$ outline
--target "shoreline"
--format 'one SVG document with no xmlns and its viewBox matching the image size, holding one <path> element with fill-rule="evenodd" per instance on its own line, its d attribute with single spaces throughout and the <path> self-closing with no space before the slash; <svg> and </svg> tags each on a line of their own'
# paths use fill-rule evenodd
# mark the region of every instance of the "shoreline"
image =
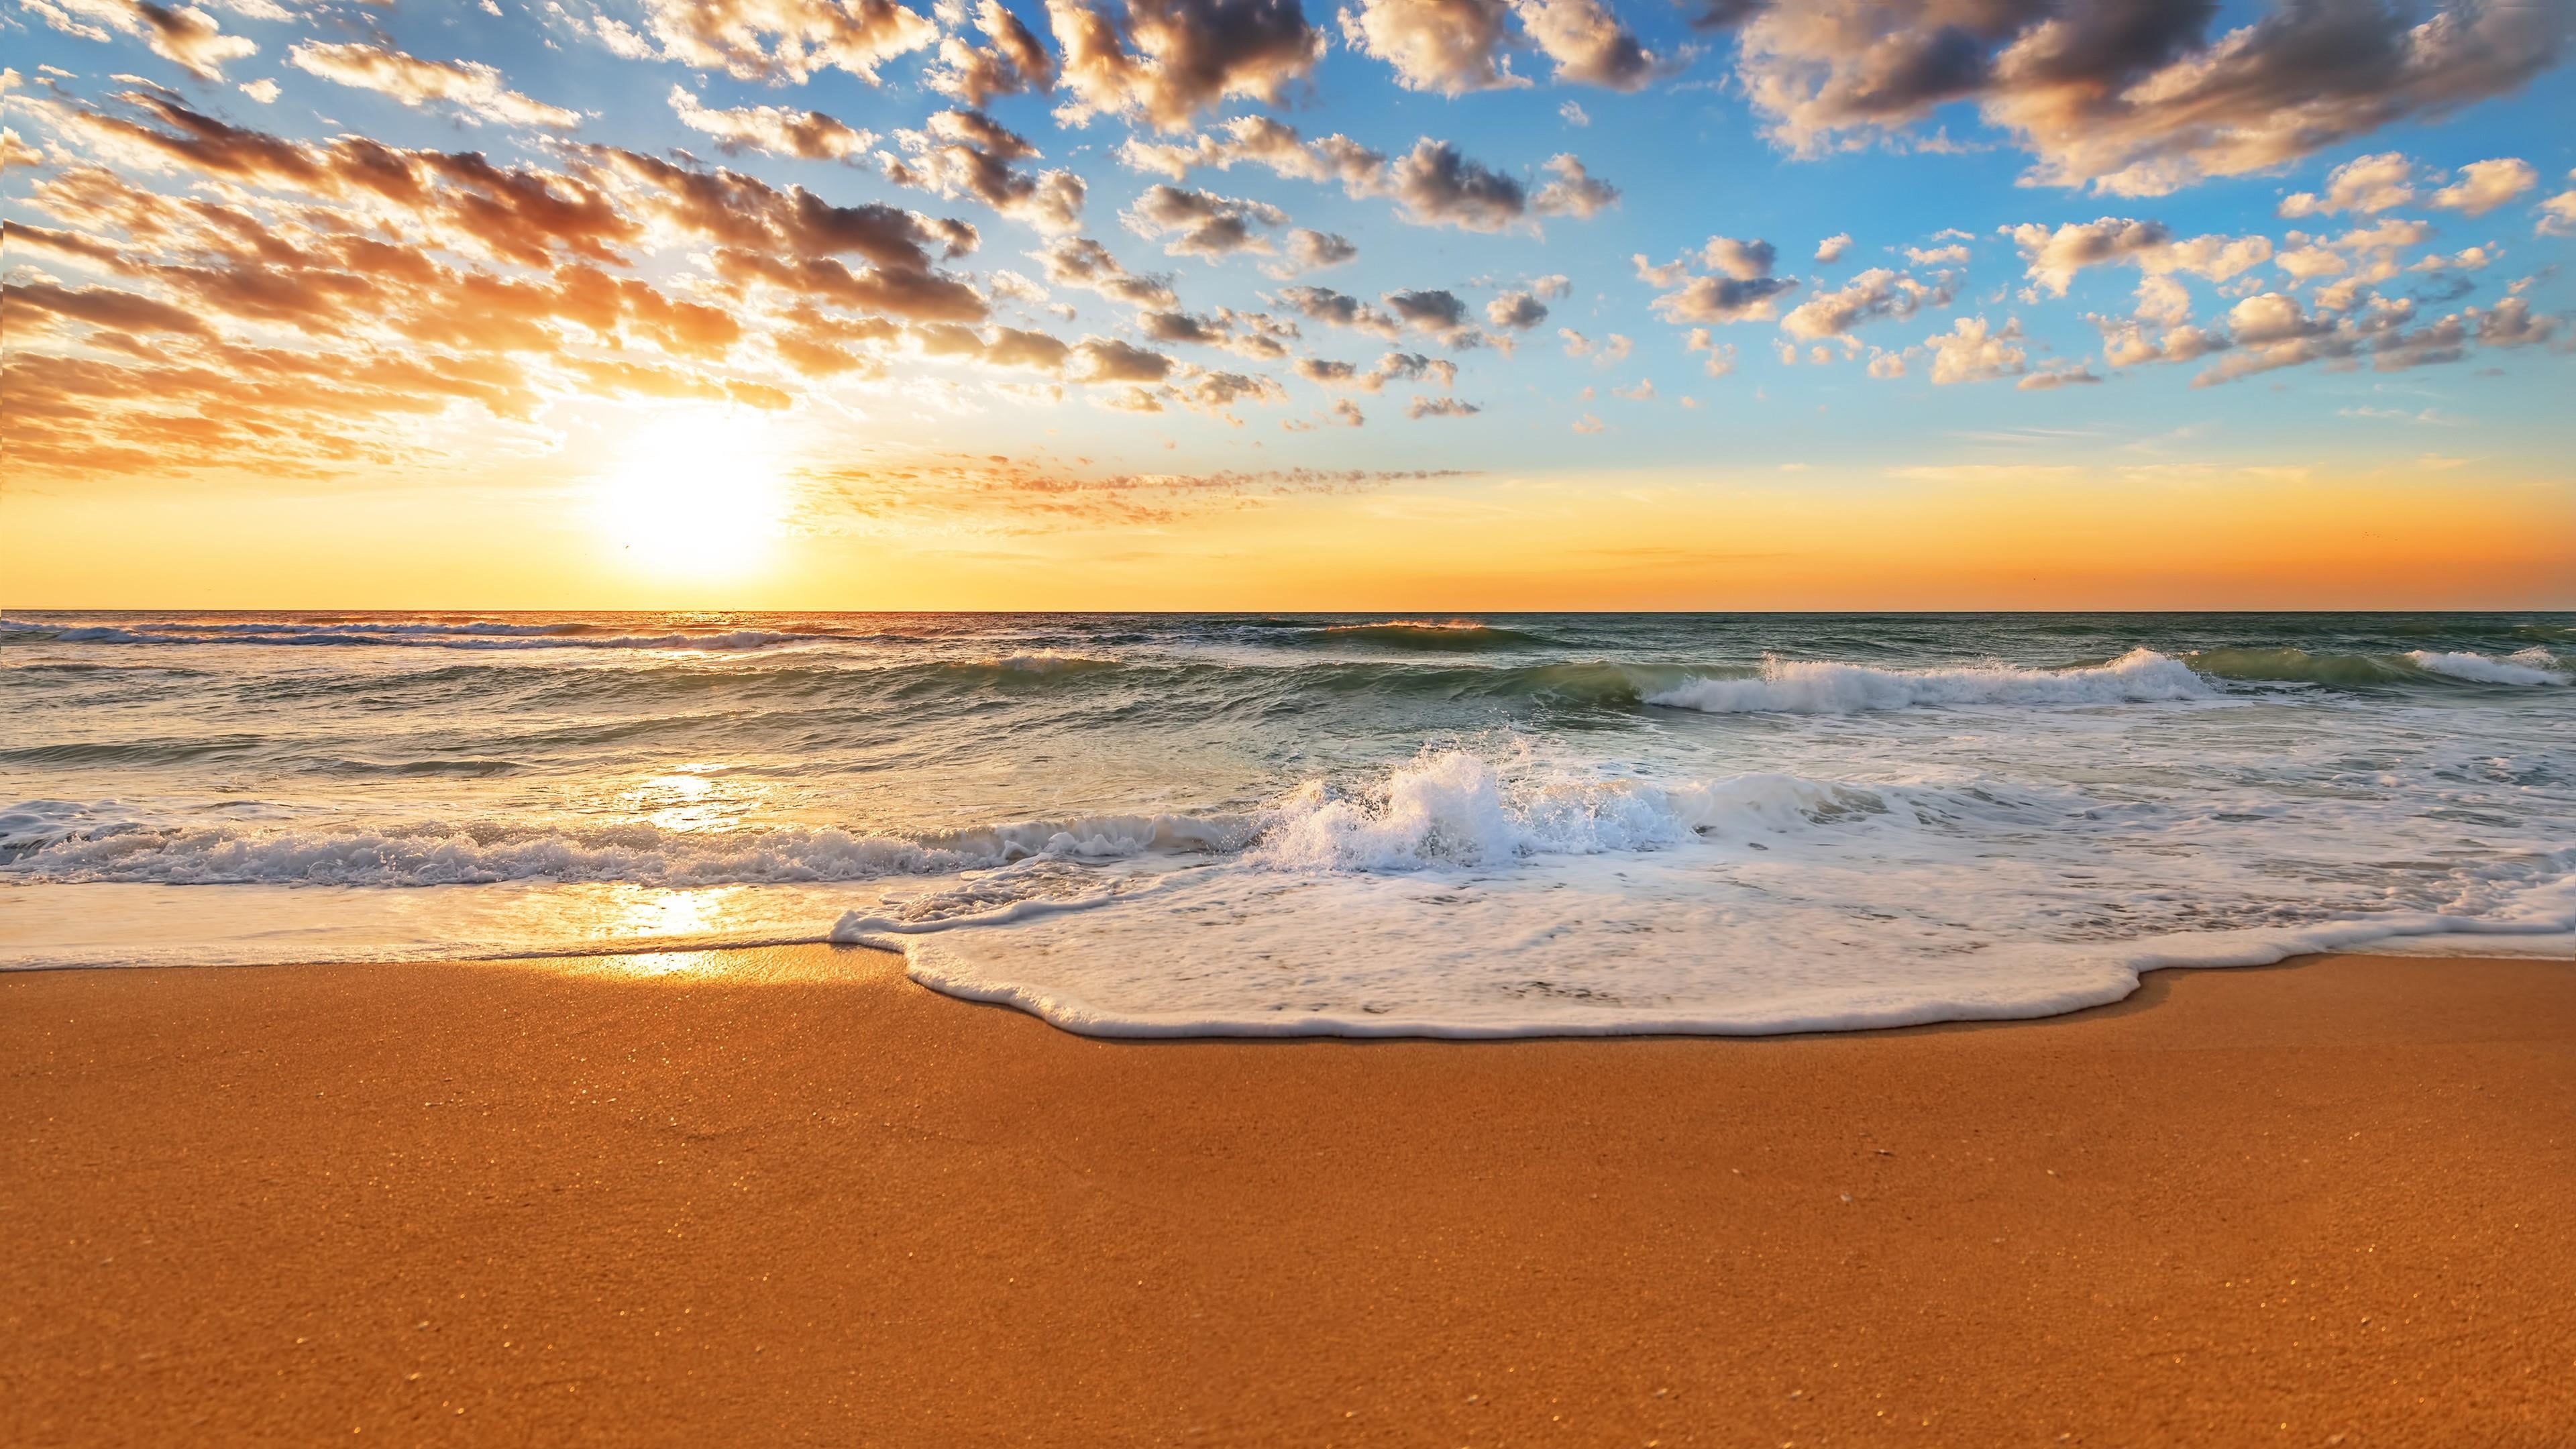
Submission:
<svg viewBox="0 0 2576 1449">
<path fill-rule="evenodd" d="M 867 948 L 260 969 L 114 968 L 0 975 L 0 1229 L 13 1235 L 0 1321 L 20 1350 L 0 1363 L 0 1439 L 33 1445 L 168 1442 L 758 1442 L 1690 1443 L 2547 1444 L 2576 1414 L 2576 1202 L 2576 961 L 2363 955 L 2151 972 L 2126 1000 L 2050 1018 L 1753 1038 L 1102 1040 L 934 993 Z"/>
<path fill-rule="evenodd" d="M 1836 1027 L 1684 1029 L 1617 1025 L 1549 1031 L 1404 1023 L 1351 1031 L 1349 1022 L 1248 1030 L 1236 1025 L 1117 1021 L 1110 1030 L 1067 1025 L 1066 1017 L 1093 1014 L 1087 1004 L 1074 1002 L 1075 1012 L 1054 1011 L 1024 988 L 981 989 L 912 976 L 910 953 L 894 938 L 802 934 L 748 939 L 686 938 L 664 941 L 637 938 L 556 949 L 424 952 L 396 956 L 246 961 L 104 963 L 73 961 L 0 966 L 0 978 L 52 973 L 312 969 L 524 964 L 532 966 L 653 956 L 707 958 L 780 951 L 866 952 L 890 957 L 916 986 L 962 1004 L 996 1006 L 1074 1036 L 1104 1042 L 1188 1041 L 1233 1042 L 1324 1040 L 1497 1042 L 1563 1040 L 1750 1040 L 1871 1035 L 1940 1026 L 2009 1026 L 2075 1017 L 2127 1003 L 2158 977 L 2171 973 L 2256 971 L 2347 957 L 2441 960 L 2576 961 L 2576 930 L 2510 928 L 2399 933 L 2311 949 L 2293 948 L 2268 960 L 2191 962 L 2130 969 L 2138 984 L 2116 1000 L 2022 1014 L 1929 1015 L 1920 1020 Z"/>
</svg>

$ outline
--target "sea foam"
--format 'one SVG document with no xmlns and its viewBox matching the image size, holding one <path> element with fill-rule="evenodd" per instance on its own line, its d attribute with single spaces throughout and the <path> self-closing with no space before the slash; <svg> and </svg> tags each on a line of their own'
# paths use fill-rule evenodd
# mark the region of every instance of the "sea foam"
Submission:
<svg viewBox="0 0 2576 1449">
<path fill-rule="evenodd" d="M 2216 696 L 2214 687 L 2180 660 L 2140 647 L 2104 665 L 2053 670 L 2023 668 L 1999 663 L 1972 667 L 1899 670 L 1844 663 L 1787 660 L 1767 655 L 1758 679 L 1703 679 L 1649 696 L 1650 703 L 1711 713 L 1787 712 L 1838 713 L 1929 706 L 2004 705 L 2078 705 L 2205 700 Z"/>
<path fill-rule="evenodd" d="M 2476 683 L 2519 686 L 2565 685 L 2570 681 L 2557 668 L 2558 661 L 2544 649 L 2532 648 L 2500 660 L 2474 652 L 2410 651 L 2406 657 L 2420 670 Z"/>
</svg>

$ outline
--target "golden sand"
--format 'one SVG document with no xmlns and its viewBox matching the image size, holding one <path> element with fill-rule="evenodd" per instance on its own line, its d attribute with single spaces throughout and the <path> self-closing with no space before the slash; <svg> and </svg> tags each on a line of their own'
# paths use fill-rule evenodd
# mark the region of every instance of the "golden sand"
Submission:
<svg viewBox="0 0 2576 1449">
<path fill-rule="evenodd" d="M 2576 1432 L 2576 963 L 2338 958 L 2260 970 L 2162 974 L 2124 1005 L 2049 1022 L 1776 1040 L 1102 1043 L 920 990 L 874 952 L 811 949 L 565 962 L 40 973 L 0 978 L 0 1444 L 464 1444 L 2127 1445 L 2568 1446 Z"/>
</svg>

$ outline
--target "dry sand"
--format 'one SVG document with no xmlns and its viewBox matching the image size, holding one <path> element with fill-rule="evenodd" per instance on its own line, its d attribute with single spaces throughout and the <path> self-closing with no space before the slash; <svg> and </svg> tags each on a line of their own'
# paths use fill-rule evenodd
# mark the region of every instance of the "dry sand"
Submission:
<svg viewBox="0 0 2576 1449">
<path fill-rule="evenodd" d="M 0 980 L 0 1444 L 1040 1444 L 2568 1446 L 2576 1426 L 2576 963 L 2340 958 L 2264 970 L 2162 974 L 2123 1006 L 2050 1022 L 1782 1040 L 1103 1044 L 913 987 L 882 954 L 817 949 L 583 962 L 43 973 Z"/>
</svg>

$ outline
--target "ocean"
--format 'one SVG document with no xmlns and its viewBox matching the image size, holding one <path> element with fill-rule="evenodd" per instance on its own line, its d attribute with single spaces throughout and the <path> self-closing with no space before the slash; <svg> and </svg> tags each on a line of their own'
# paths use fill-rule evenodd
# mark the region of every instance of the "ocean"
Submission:
<svg viewBox="0 0 2576 1449">
<path fill-rule="evenodd" d="M 1038 615 L 18 613 L 0 621 L 0 969 L 702 950 L 719 944 L 832 940 L 902 949 L 915 980 L 1100 1035 L 1759 1033 L 2046 1015 L 2119 999 L 2156 966 L 2252 964 L 2332 948 L 2576 954 L 2576 615 Z M 690 970 L 685 956 L 635 956 L 639 970 Z"/>
</svg>

